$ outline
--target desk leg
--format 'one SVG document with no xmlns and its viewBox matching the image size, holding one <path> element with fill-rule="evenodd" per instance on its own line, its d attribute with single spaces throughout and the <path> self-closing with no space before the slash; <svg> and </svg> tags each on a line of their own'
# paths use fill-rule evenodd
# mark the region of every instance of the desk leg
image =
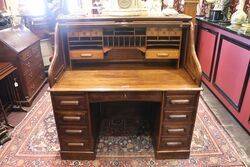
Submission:
<svg viewBox="0 0 250 167">
<path fill-rule="evenodd" d="M 1 99 L 0 98 L 0 102 L 1 110 L 2 110 L 5 122 L 6 125 L 12 128 L 14 128 L 14 126 L 9 123 L 7 117 L 5 110 L 2 103 Z"/>
</svg>

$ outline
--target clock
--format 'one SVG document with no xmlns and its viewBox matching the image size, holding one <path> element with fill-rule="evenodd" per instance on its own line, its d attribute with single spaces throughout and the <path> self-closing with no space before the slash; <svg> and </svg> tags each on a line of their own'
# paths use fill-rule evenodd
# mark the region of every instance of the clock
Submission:
<svg viewBox="0 0 250 167">
<path fill-rule="evenodd" d="M 118 6 L 122 9 L 126 9 L 130 8 L 133 2 L 132 0 L 118 0 Z"/>
</svg>

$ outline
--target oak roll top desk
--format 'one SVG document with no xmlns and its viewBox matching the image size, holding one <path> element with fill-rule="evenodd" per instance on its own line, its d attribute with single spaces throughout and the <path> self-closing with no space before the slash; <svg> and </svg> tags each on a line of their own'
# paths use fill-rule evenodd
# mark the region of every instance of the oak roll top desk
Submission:
<svg viewBox="0 0 250 167">
<path fill-rule="evenodd" d="M 151 118 L 153 126 L 152 136 L 156 159 L 175 158 L 189 158 L 190 147 L 200 91 L 201 69 L 194 48 L 193 28 L 191 24 L 191 17 L 181 14 L 177 16 L 139 16 L 127 17 L 105 16 L 81 17 L 65 16 L 58 19 L 55 35 L 55 53 L 49 71 L 49 79 L 51 96 L 61 150 L 60 149 L 61 159 L 95 159 L 96 151 L 96 144 L 98 140 L 98 126 L 101 119 L 100 113 L 106 103 L 117 104 L 122 110 L 123 104 L 131 102 L 151 105 L 152 112 L 155 116 Z M 130 103 L 132 108 L 134 103 Z"/>
</svg>

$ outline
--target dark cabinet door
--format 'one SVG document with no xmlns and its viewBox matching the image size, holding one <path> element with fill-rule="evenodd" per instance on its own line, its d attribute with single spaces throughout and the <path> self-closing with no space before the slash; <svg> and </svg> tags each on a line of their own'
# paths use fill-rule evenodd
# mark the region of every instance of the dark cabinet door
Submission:
<svg viewBox="0 0 250 167">
<path fill-rule="evenodd" d="M 198 38 L 199 43 L 197 45 L 197 54 L 202 68 L 203 74 L 209 81 L 211 80 L 211 76 L 213 65 L 213 63 L 215 51 L 217 37 L 217 33 L 207 29 L 201 28 L 199 32 L 199 40 Z"/>
</svg>

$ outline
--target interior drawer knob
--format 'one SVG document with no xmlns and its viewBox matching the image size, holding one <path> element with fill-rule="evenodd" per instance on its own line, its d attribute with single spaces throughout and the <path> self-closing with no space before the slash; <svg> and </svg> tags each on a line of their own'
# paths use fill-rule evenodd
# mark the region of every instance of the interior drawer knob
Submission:
<svg viewBox="0 0 250 167">
<path fill-rule="evenodd" d="M 93 54 L 89 53 L 85 53 L 80 55 L 82 57 L 93 57 Z"/>
<path fill-rule="evenodd" d="M 84 145 L 84 143 L 67 143 L 68 146 L 78 146 L 83 147 Z"/>
<path fill-rule="evenodd" d="M 160 57 L 169 57 L 169 54 L 167 53 L 157 53 L 157 56 Z"/>
<path fill-rule="evenodd" d="M 69 129 L 65 130 L 65 133 L 70 134 L 81 134 L 82 132 L 82 130 L 78 130 Z"/>
<path fill-rule="evenodd" d="M 182 144 L 182 142 L 167 142 L 166 144 L 169 146 L 177 146 Z"/>
<path fill-rule="evenodd" d="M 170 100 L 170 103 L 173 104 L 189 104 L 190 102 L 191 101 L 187 99 L 184 99 L 180 100 Z"/>
<path fill-rule="evenodd" d="M 168 116 L 170 117 L 168 118 L 173 119 L 186 119 L 187 117 L 188 116 L 184 114 L 182 115 L 172 115 L 174 114 Z"/>
<path fill-rule="evenodd" d="M 79 101 L 78 100 L 74 100 L 70 101 L 63 100 L 59 103 L 62 105 L 66 105 L 64 106 L 70 105 L 74 105 L 75 106 L 79 105 Z"/>
<path fill-rule="evenodd" d="M 184 128 L 178 128 L 174 129 L 168 129 L 167 131 L 171 133 L 172 132 L 184 132 L 185 131 Z"/>
<path fill-rule="evenodd" d="M 81 117 L 77 116 L 78 117 L 68 116 L 64 116 L 63 119 L 65 121 L 80 121 Z"/>
</svg>

